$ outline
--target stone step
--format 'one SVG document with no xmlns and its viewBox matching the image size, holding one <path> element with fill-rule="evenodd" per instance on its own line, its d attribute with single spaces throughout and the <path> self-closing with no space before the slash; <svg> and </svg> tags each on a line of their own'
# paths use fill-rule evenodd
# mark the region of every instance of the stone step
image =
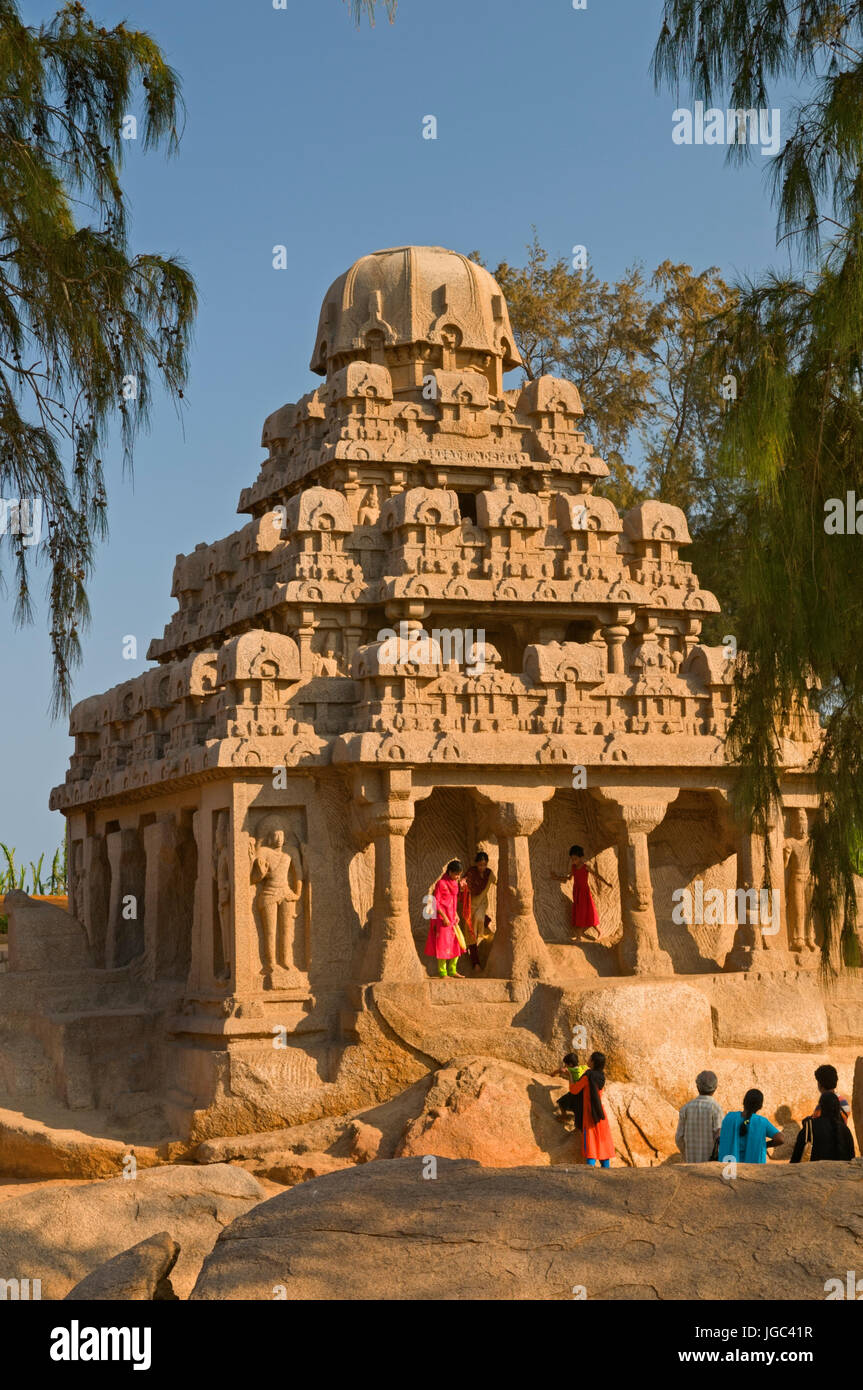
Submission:
<svg viewBox="0 0 863 1390">
<path fill-rule="evenodd" d="M 411 1015 L 418 1019 L 428 1020 L 430 1026 L 450 1030 L 466 1027 L 505 1028 L 510 1026 L 514 1016 L 521 1011 L 523 1006 L 514 1002 L 492 1004 L 476 1001 L 462 1000 L 433 1005 L 429 1008 L 411 1011 Z"/>
<path fill-rule="evenodd" d="M 512 1006 L 513 1002 L 509 984 L 506 980 L 463 977 L 457 980 L 436 978 L 429 981 L 429 991 L 430 1001 L 433 1007 L 460 1007 L 466 1002 L 491 1006 L 496 1005 Z"/>
</svg>

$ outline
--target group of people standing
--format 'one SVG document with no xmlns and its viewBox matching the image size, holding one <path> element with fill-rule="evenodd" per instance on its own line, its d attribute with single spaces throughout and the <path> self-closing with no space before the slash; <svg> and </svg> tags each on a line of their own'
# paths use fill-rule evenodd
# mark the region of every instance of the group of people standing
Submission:
<svg viewBox="0 0 863 1390">
<path fill-rule="evenodd" d="M 451 859 L 430 892 L 433 913 L 425 946 L 425 954 L 436 958 L 439 977 L 463 978 L 458 971 L 458 959 L 467 954 L 474 974 L 481 969 L 479 946 L 483 938 L 491 934 L 491 919 L 488 907 L 489 890 L 497 882 L 486 852 L 478 851 L 472 866 L 464 873 L 459 859 Z M 600 917 L 590 884 L 610 886 L 593 864 L 588 862 L 580 845 L 574 845 L 569 848 L 570 868 L 567 875 L 552 873 L 551 877 L 561 882 L 572 881 L 571 928 L 573 939 L 599 940 Z"/>
<path fill-rule="evenodd" d="M 436 958 L 439 977 L 464 978 L 458 974 L 458 960 L 463 954 L 468 956 L 474 973 L 480 970 L 479 943 L 490 933 L 491 919 L 488 907 L 488 893 L 496 880 L 486 852 L 478 851 L 472 866 L 464 873 L 459 859 L 452 859 L 431 889 L 432 913 L 424 954 Z"/>
<path fill-rule="evenodd" d="M 742 1163 L 766 1163 L 767 1149 L 784 1143 L 782 1132 L 760 1113 L 764 1103 L 763 1093 L 751 1088 L 743 1098 L 742 1108 L 725 1114 L 713 1097 L 719 1081 L 712 1071 L 703 1071 L 696 1078 L 697 1096 L 681 1108 L 675 1140 L 687 1163 L 735 1160 Z M 837 1093 L 838 1074 L 834 1066 L 825 1063 L 816 1069 L 814 1075 L 819 1094 L 818 1102 L 811 1114 L 805 1117 L 796 1139 L 790 1162 L 829 1160 L 847 1161 L 855 1156 L 854 1141 L 849 1125 L 851 1109 L 849 1099 Z"/>
<path fill-rule="evenodd" d="M 713 1097 L 719 1082 L 713 1071 L 703 1071 L 696 1077 L 697 1096 L 681 1108 L 675 1139 L 686 1163 L 724 1162 L 766 1163 L 766 1150 L 784 1143 L 783 1133 L 760 1113 L 764 1103 L 763 1093 L 753 1088 L 746 1092 L 741 1109 L 725 1113 Z M 587 1165 L 608 1168 L 615 1151 L 610 1125 L 601 1099 L 605 1084 L 605 1055 L 594 1051 L 586 1067 L 580 1064 L 576 1053 L 567 1053 L 558 1074 L 569 1080 L 568 1092 L 557 1100 L 559 1115 L 564 1122 L 571 1116 L 581 1136 L 582 1154 Z M 819 1094 L 818 1103 L 803 1122 L 790 1157 L 790 1163 L 825 1160 L 848 1161 L 856 1154 L 849 1123 L 851 1110 L 849 1099 L 837 1093 L 838 1074 L 834 1066 L 825 1063 L 814 1071 Z"/>
</svg>

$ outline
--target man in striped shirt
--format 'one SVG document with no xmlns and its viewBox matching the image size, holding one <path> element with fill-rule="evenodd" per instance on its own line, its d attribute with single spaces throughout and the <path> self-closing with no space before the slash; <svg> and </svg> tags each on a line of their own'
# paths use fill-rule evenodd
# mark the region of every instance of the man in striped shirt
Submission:
<svg viewBox="0 0 863 1390">
<path fill-rule="evenodd" d="M 679 1112 L 679 1120 L 675 1137 L 676 1142 L 687 1163 L 707 1162 L 712 1158 L 715 1142 L 718 1137 L 723 1117 L 722 1109 L 713 1097 L 718 1084 L 716 1075 L 710 1071 L 702 1071 L 696 1078 L 698 1097 L 686 1103 Z"/>
</svg>

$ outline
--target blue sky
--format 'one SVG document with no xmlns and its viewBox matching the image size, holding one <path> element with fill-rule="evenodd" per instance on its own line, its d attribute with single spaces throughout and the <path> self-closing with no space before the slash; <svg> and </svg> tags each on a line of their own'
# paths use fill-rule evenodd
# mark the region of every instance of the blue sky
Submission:
<svg viewBox="0 0 863 1390">
<path fill-rule="evenodd" d="M 257 476 L 263 417 L 316 384 L 308 369 L 321 299 L 332 280 L 366 251 L 412 242 L 481 251 L 487 261 L 520 263 L 533 226 L 555 256 L 583 243 L 597 274 L 612 279 L 637 260 L 650 271 L 665 258 L 719 268 L 728 276 L 754 275 L 778 260 L 764 159 L 757 151 L 748 167 L 726 165 L 724 147 L 674 145 L 671 120 L 677 96 L 654 90 L 648 66 L 660 25 L 661 0 L 589 0 L 586 11 L 567 0 L 401 0 L 396 22 L 355 29 L 344 0 L 289 0 L 285 11 L 263 0 L 89 0 L 90 12 L 107 26 L 122 19 L 153 34 L 182 78 L 188 116 L 179 157 L 170 161 L 130 144 L 126 174 L 135 249 L 183 255 L 198 280 L 201 304 L 184 415 L 160 404 L 136 452 L 134 483 L 108 463 L 111 540 L 102 547 L 91 592 L 93 619 L 76 685 L 76 699 L 105 689 L 145 669 L 144 652 L 176 608 L 169 595 L 174 557 L 235 528 L 238 492 Z M 62 817 L 47 810 L 48 790 L 63 779 L 71 746 L 64 721 L 49 722 L 50 666 L 46 625 L 15 631 L 6 598 L 0 598 L 0 711 L 4 732 L 0 837 L 28 860 L 54 848 L 63 834 Z M 30 24 L 46 19 L 57 6 L 22 0 L 22 15 Z M 136 634 L 141 660 L 123 660 L 124 635 Z M 286 246 L 288 269 L 272 269 L 272 249 Z M 422 120 L 437 117 L 437 140 L 422 139 Z"/>
</svg>

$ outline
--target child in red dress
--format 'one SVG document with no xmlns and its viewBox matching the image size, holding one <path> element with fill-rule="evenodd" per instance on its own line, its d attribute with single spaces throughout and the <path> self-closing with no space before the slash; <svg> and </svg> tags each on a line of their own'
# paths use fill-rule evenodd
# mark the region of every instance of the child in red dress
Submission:
<svg viewBox="0 0 863 1390">
<path fill-rule="evenodd" d="M 598 883 L 610 888 L 611 886 L 598 871 L 593 863 L 589 863 L 585 858 L 582 846 L 573 844 L 569 849 L 570 863 L 570 875 L 551 874 L 551 876 L 561 882 L 565 882 L 571 877 L 573 886 L 572 899 L 571 926 L 573 939 L 578 939 L 581 935 L 590 940 L 599 940 L 599 916 L 598 909 L 590 888 L 590 875 L 592 875 L 598 892 Z"/>
</svg>

